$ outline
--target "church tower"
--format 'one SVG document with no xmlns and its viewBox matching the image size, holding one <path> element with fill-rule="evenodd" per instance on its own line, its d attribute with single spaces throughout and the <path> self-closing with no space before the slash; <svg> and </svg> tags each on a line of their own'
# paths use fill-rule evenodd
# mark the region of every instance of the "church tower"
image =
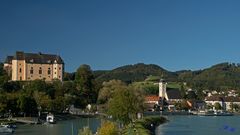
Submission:
<svg viewBox="0 0 240 135">
<path fill-rule="evenodd" d="M 166 92 L 166 86 L 167 84 L 162 78 L 159 83 L 159 97 L 165 98 Z"/>
</svg>

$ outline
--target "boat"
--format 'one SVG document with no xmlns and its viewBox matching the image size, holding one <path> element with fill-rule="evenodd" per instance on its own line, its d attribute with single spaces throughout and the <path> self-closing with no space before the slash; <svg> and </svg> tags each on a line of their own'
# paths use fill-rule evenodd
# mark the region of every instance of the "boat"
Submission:
<svg viewBox="0 0 240 135">
<path fill-rule="evenodd" d="M 14 129 L 12 127 L 11 129 L 9 125 L 0 125 L 0 133 L 13 133 L 14 131 Z"/>
<path fill-rule="evenodd" d="M 222 111 L 214 111 L 215 116 L 233 116 L 233 113 L 231 113 L 226 111 L 220 110 Z"/>
<path fill-rule="evenodd" d="M 233 113 L 227 112 L 228 111 L 224 111 L 220 110 L 222 111 L 212 110 L 201 110 L 197 112 L 197 115 L 202 116 L 233 116 Z"/>
<path fill-rule="evenodd" d="M 201 110 L 197 112 L 197 115 L 202 116 L 214 116 L 214 111 L 208 110 Z"/>
<path fill-rule="evenodd" d="M 48 114 L 46 118 L 46 122 L 50 124 L 55 124 L 56 122 L 53 114 Z"/>
</svg>

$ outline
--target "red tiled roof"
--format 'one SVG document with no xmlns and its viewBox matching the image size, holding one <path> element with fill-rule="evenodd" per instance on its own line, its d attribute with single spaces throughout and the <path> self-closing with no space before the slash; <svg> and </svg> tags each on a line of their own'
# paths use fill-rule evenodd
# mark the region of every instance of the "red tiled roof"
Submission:
<svg viewBox="0 0 240 135">
<path fill-rule="evenodd" d="M 146 96 L 145 99 L 147 101 L 159 101 L 159 96 L 152 95 L 150 96 Z"/>
</svg>

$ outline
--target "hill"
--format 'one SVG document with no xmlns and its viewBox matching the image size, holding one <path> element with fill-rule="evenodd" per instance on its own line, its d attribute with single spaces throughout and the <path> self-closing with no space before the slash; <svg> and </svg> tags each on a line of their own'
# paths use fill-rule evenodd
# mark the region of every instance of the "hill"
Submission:
<svg viewBox="0 0 240 135">
<path fill-rule="evenodd" d="M 112 70 L 110 71 L 100 71 L 102 72 L 97 71 L 94 72 L 97 80 L 101 82 L 110 80 L 115 79 L 121 80 L 125 82 L 129 83 L 137 81 L 144 81 L 147 77 L 151 75 L 164 77 L 165 78 L 169 81 L 172 81 L 177 79 L 177 74 L 174 73 L 166 70 L 157 65 L 152 64 L 146 65 L 148 64 L 139 63 L 138 64 L 130 65 L 123 66 Z"/>
<path fill-rule="evenodd" d="M 206 69 L 197 71 L 187 71 L 179 73 L 178 76 L 179 81 L 184 81 L 188 83 L 191 87 L 199 89 L 221 90 L 232 89 L 240 89 L 240 66 L 239 64 L 229 63 L 222 63 L 218 64 Z"/>
<path fill-rule="evenodd" d="M 138 63 L 138 64 L 122 66 L 112 70 L 99 70 L 93 72 L 95 77 L 98 82 L 108 81 L 114 79 L 122 80 L 127 83 L 146 81 L 157 81 L 162 78 L 169 82 L 187 82 L 187 86 L 188 86 L 194 89 L 202 89 L 217 90 L 236 89 L 240 90 L 240 64 L 228 63 L 222 63 L 214 65 L 211 67 L 201 70 L 194 71 L 188 70 L 184 70 L 173 72 L 171 72 L 157 65 L 152 64 L 148 64 Z"/>
</svg>

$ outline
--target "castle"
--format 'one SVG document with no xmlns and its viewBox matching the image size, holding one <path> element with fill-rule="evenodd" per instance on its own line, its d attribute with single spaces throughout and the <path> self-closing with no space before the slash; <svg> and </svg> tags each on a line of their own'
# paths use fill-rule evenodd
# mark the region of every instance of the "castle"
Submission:
<svg viewBox="0 0 240 135">
<path fill-rule="evenodd" d="M 35 53 L 26 53 L 18 51 L 17 51 L 15 55 L 13 56 L 7 56 L 7 57 L 4 63 L 4 68 L 11 77 L 12 82 L 13 81 L 29 81 L 38 79 L 42 79 L 46 81 L 51 81 L 55 79 L 57 79 L 61 81 L 63 80 L 64 66 L 64 62 L 60 56 L 51 54 Z"/>
</svg>

